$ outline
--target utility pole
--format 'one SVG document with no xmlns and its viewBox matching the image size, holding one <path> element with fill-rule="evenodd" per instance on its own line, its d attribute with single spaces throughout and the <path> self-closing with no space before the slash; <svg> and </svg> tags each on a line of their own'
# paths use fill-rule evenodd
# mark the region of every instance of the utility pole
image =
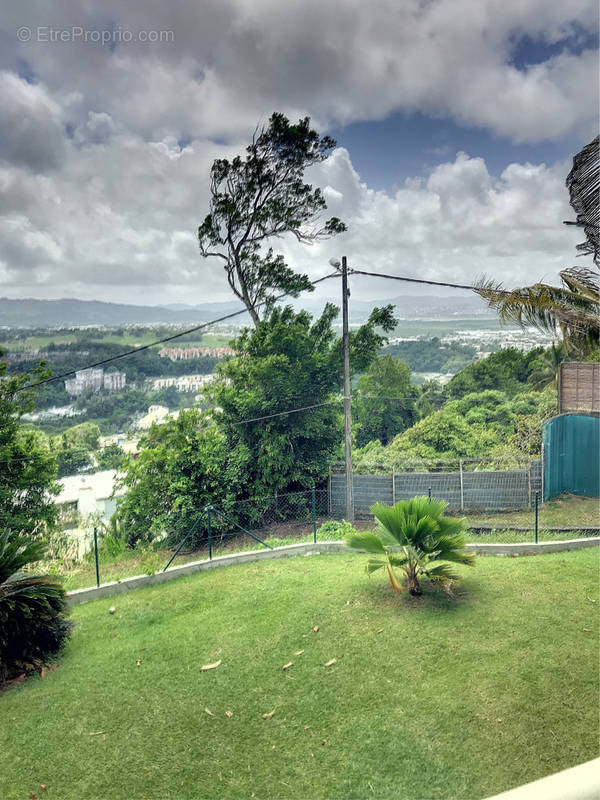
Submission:
<svg viewBox="0 0 600 800">
<path fill-rule="evenodd" d="M 348 313 L 348 300 L 349 294 L 347 278 L 347 260 L 345 255 L 342 259 L 342 315 L 343 337 L 344 383 L 344 413 L 345 447 L 346 495 L 346 512 L 345 519 L 349 522 L 354 522 L 353 476 L 352 455 L 351 401 L 350 373 L 349 346 Z"/>
</svg>

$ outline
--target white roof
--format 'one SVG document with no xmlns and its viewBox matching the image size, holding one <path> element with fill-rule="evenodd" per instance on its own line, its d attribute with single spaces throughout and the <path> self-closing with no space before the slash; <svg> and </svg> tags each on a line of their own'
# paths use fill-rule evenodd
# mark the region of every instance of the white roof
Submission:
<svg viewBox="0 0 600 800">
<path fill-rule="evenodd" d="M 96 472 L 65 477 L 57 481 L 62 486 L 60 494 L 56 497 L 54 502 L 58 504 L 73 502 L 78 501 L 81 490 L 91 490 L 92 494 L 98 499 L 107 499 L 112 496 L 117 471 L 113 469 Z M 121 489 L 116 492 L 116 496 L 124 495 L 125 491 Z"/>
</svg>

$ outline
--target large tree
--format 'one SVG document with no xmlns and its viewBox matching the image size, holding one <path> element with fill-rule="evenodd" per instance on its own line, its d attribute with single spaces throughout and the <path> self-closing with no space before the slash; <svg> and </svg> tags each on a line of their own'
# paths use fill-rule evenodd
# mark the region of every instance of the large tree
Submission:
<svg viewBox="0 0 600 800">
<path fill-rule="evenodd" d="M 354 408 L 353 417 L 356 444 L 359 448 L 376 439 L 386 445 L 397 435 L 413 425 L 419 418 L 416 402 L 420 391 L 411 385 L 409 368 L 406 363 L 389 355 L 383 355 L 372 361 L 367 370 L 358 380 L 353 401 Z"/>
<path fill-rule="evenodd" d="M 141 443 L 142 448 L 138 458 L 126 461 L 120 484 L 128 492 L 117 501 L 119 526 L 128 545 L 133 546 L 139 541 L 150 541 L 165 532 L 173 544 L 183 538 L 208 503 L 214 503 L 221 508 L 226 507 L 242 478 L 235 470 L 236 456 L 227 450 L 225 437 L 211 421 L 210 416 L 195 409 L 181 411 L 177 418 L 160 425 L 154 425 Z M 200 531 L 194 542 L 203 536 Z"/>
<path fill-rule="evenodd" d="M 214 388 L 214 402 L 219 409 L 217 423 L 227 438 L 229 449 L 245 460 L 246 479 L 240 491 L 247 496 L 264 496 L 307 489 L 326 476 L 330 465 L 338 453 L 342 438 L 342 404 L 340 395 L 343 383 L 341 340 L 333 332 L 332 323 L 339 311 L 333 306 L 327 305 L 321 317 L 315 320 L 305 311 L 295 313 L 290 307 L 273 309 L 255 330 L 247 328 L 235 343 L 239 356 L 226 361 L 220 368 L 221 380 Z M 392 306 L 375 309 L 368 322 L 350 334 L 351 362 L 354 371 L 363 371 L 375 357 L 385 340 L 380 330 L 389 331 L 394 325 Z"/>
<path fill-rule="evenodd" d="M 600 137 L 596 137 L 574 157 L 573 166 L 566 180 L 571 205 L 576 214 L 576 220 L 566 222 L 583 228 L 587 240 L 576 247 L 581 253 L 593 256 L 594 267 L 590 268 L 577 266 L 560 271 L 561 287 L 540 283 L 508 291 L 499 283 L 493 280 L 483 279 L 476 290 L 492 307 L 497 309 L 502 321 L 515 321 L 521 325 L 534 325 L 542 330 L 561 335 L 567 352 L 579 357 L 584 357 L 597 348 L 600 340 L 600 211 L 598 196 L 600 185 Z"/>
<path fill-rule="evenodd" d="M 48 373 L 39 368 L 30 375 L 26 374 L 6 376 L 6 364 L 0 362 L 0 531 L 10 532 L 16 535 L 35 535 L 42 534 L 56 523 L 57 508 L 51 497 L 59 491 L 56 482 L 56 462 L 48 446 L 48 437 L 40 437 L 38 432 L 26 429 L 20 421 L 23 414 L 34 409 L 34 395 L 25 388 L 32 380 L 47 377 Z"/>
<path fill-rule="evenodd" d="M 295 273 L 286 263 L 282 255 L 274 253 L 267 241 L 289 234 L 304 243 L 310 243 L 344 231 L 347 227 L 336 217 L 322 222 L 320 216 L 327 206 L 321 190 L 304 182 L 304 172 L 307 168 L 325 160 L 336 143 L 328 136 L 320 137 L 310 126 L 308 116 L 292 125 L 282 113 L 273 113 L 267 125 L 256 131 L 251 143 L 246 149 L 246 157 L 236 156 L 233 160 L 217 159 L 212 165 L 210 187 L 210 210 L 197 231 L 202 256 L 221 259 L 231 290 L 246 306 L 255 326 L 260 323 L 259 304 L 272 302 L 279 292 L 297 296 L 301 291 L 313 289 L 307 275 Z"/>
</svg>

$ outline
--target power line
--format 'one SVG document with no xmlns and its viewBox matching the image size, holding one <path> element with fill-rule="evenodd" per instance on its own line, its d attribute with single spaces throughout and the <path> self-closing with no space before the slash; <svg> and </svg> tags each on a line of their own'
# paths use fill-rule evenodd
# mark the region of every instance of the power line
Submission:
<svg viewBox="0 0 600 800">
<path fill-rule="evenodd" d="M 296 413 L 307 410 L 319 408 L 325 406 L 333 405 L 340 402 L 343 398 L 340 397 L 335 400 L 329 401 L 307 406 L 284 411 L 240 421 L 231 424 L 236 426 L 264 420 L 289 414 Z"/>
<path fill-rule="evenodd" d="M 70 377 L 78 372 L 104 365 L 151 348 L 157 345 L 165 343 L 204 329 L 210 326 L 239 316 L 248 312 L 247 307 L 237 311 L 198 325 L 180 332 L 107 358 L 80 368 L 21 387 L 20 392 Z M 255 304 L 254 309 L 269 303 L 275 302 L 291 294 L 288 291 L 273 298 Z M 321 282 L 334 277 L 339 277 L 336 271 L 311 282 L 313 286 Z"/>
<path fill-rule="evenodd" d="M 477 287 L 471 285 L 467 285 L 444 282 L 412 278 L 368 271 L 351 268 L 349 271 L 353 274 L 384 278 L 389 279 L 413 283 L 431 285 L 452 288 L 463 289 L 473 291 L 477 291 Z"/>
<path fill-rule="evenodd" d="M 234 426 L 237 426 L 265 420 L 291 414 L 337 404 L 343 400 L 342 395 L 333 400 L 307 406 L 290 409 L 284 411 L 230 423 Z M 378 399 L 392 401 L 412 402 L 415 403 L 421 398 L 411 397 L 394 397 L 374 395 L 353 395 L 350 400 L 354 402 L 359 399 Z M 49 452 L 40 454 L 37 456 L 27 456 L 5 459 L 0 459 L 0 463 L 13 463 L 31 461 L 35 461 L 41 455 L 53 455 Z"/>
<path fill-rule="evenodd" d="M 223 322 L 241 315 L 247 313 L 248 309 L 244 308 L 231 313 L 171 335 L 87 365 L 83 367 L 24 386 L 21 390 L 27 390 L 64 379 L 76 374 L 76 372 L 103 366 L 131 355 L 177 339 L 204 329 L 212 325 Z M 351 268 L 349 273 L 413 283 L 477 291 L 477 286 L 467 285 L 398 276 Z M 269 300 L 265 300 L 256 304 L 254 308 L 260 307 L 271 302 L 275 302 L 289 295 L 288 291 Z M 340 272 L 336 272 L 310 282 L 313 286 L 330 278 L 339 277 Z"/>
</svg>

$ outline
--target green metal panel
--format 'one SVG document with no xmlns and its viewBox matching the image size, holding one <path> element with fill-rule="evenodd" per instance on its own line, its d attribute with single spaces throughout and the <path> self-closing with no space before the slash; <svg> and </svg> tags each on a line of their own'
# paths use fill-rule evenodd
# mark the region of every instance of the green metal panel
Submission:
<svg viewBox="0 0 600 800">
<path fill-rule="evenodd" d="M 544 500 L 554 497 L 564 492 L 591 497 L 600 497 L 600 417 L 575 414 L 563 414 L 551 419 L 544 425 L 543 432 L 544 458 Z"/>
</svg>

